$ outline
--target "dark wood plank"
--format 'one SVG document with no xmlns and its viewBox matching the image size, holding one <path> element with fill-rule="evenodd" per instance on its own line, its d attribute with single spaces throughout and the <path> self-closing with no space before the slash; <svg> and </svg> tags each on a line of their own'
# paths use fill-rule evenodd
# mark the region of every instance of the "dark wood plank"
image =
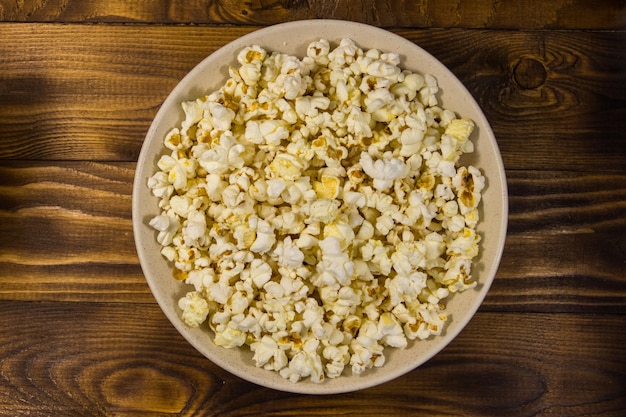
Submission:
<svg viewBox="0 0 626 417">
<path fill-rule="evenodd" d="M 134 164 L 111 164 L 84 162 L 43 163 L 14 162 L 6 166 L 0 165 L 0 283 L 0 299 L 14 298 L 29 299 L 63 299 L 101 301 L 154 302 L 143 277 L 134 246 L 131 218 L 131 199 Z"/>
<path fill-rule="evenodd" d="M 0 0 L 0 21 L 42 22 L 110 22 L 234 24 L 253 25 L 267 25 L 302 19 L 327 18 L 350 20 L 386 27 L 402 27 L 526 29 L 562 28 L 567 29 L 617 29 L 626 27 L 626 5 L 623 1 L 601 0 L 553 0 L 534 3 L 532 7 L 522 0 L 501 2 L 496 0 L 435 0 L 411 1 L 369 0 L 357 3 L 329 1 L 308 2 L 299 0 L 257 1 L 244 2 L 233 0 L 212 1 L 208 0 L 187 1 L 174 0 L 163 3 L 161 7 L 154 7 L 154 1 L 144 0 L 129 2 L 121 0 L 109 1 L 99 0 L 86 2 L 77 0 L 34 0 L 23 2 Z"/>
<path fill-rule="evenodd" d="M 506 174 L 509 187 L 509 232 L 515 234 L 536 235 L 543 232 L 553 235 L 584 234 L 605 233 L 619 237 L 626 224 L 626 172 L 617 173 L 603 172 L 549 171 L 507 170 Z M 615 242 L 607 242 L 607 246 L 614 246 Z"/>
<path fill-rule="evenodd" d="M 4 302 L 0 304 L 0 327 L 20 330 L 0 333 L 0 356 L 2 360 L 0 379 L 0 415 L 62 416 L 164 415 L 248 416 L 253 415 L 340 415 L 368 416 L 425 414 L 434 416 L 467 415 L 501 416 L 556 415 L 620 416 L 626 409 L 626 364 L 623 359 L 626 336 L 624 332 L 625 316 L 550 314 L 478 313 L 463 332 L 441 353 L 421 367 L 400 378 L 376 388 L 338 396 L 315 397 L 290 394 L 263 389 L 225 373 L 200 355 L 176 332 L 155 305 Z M 467 383 L 469 374 L 476 383 Z"/>
<path fill-rule="evenodd" d="M 626 272 L 625 268 L 626 228 L 622 227 L 615 233 L 576 233 L 554 234 L 547 233 L 525 234 L 510 233 L 507 237 L 504 254 L 495 280 L 483 305 L 487 311 L 569 312 L 626 313 Z"/>
<path fill-rule="evenodd" d="M 507 179 L 509 186 L 509 227 L 504 253 L 497 277 L 487 298 L 484 308 L 530 311 L 584 311 L 625 312 L 626 302 L 626 188 L 624 175 L 562 172 L 509 171 Z"/>
<path fill-rule="evenodd" d="M 131 203 L 133 163 L 47 162 L 6 161 L 0 165 L 0 300 L 65 300 L 95 302 L 154 302 L 139 267 L 132 236 Z M 626 312 L 626 174 L 597 173 L 510 171 L 508 179 L 510 196 L 510 213 L 509 232 L 501 265 L 484 307 L 490 311 L 591 312 Z"/>
<path fill-rule="evenodd" d="M 4 57 L 0 71 L 0 159 L 83 160 L 132 161 L 136 159 L 151 120 L 162 101 L 185 73 L 212 51 L 253 28 L 234 28 L 224 31 L 217 27 L 176 27 L 4 24 L 0 33 L 0 56 Z M 622 172 L 626 163 L 626 54 L 626 32 L 520 32 L 459 30 L 439 31 L 401 30 L 399 34 L 422 46 L 446 64 L 465 84 L 483 108 L 496 134 L 507 169 L 612 170 Z"/>
</svg>

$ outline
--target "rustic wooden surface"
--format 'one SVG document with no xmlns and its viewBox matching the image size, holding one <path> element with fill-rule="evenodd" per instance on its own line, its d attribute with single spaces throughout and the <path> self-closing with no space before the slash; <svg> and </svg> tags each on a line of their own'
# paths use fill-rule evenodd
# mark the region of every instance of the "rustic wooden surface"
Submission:
<svg viewBox="0 0 626 417">
<path fill-rule="evenodd" d="M 0 0 L 0 416 L 53 416 L 196 415 L 219 416 L 278 415 L 581 416 L 626 416 L 626 47 L 626 1 L 557 0 L 542 2 L 479 0 L 365 0 L 348 2 L 284 0 L 268 1 L 158 1 Z M 131 195 L 135 164 L 145 133 L 160 104 L 182 76 L 208 54 L 233 39 L 269 24 L 308 18 L 343 18 L 390 29 L 430 51 L 457 75 L 481 105 L 496 134 L 506 168 L 510 197 L 509 231 L 500 269 L 482 308 L 460 336 L 430 362 L 395 381 L 361 392 L 321 398 L 271 391 L 240 380 L 207 361 L 179 336 L 155 303 L 139 267 L 132 236 Z"/>
</svg>

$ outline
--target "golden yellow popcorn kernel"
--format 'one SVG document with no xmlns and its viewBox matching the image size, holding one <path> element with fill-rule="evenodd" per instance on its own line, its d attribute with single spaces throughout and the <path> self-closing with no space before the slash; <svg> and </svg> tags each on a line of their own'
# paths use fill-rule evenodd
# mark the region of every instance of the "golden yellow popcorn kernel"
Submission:
<svg viewBox="0 0 626 417">
<path fill-rule="evenodd" d="M 181 142 L 181 137 L 180 133 L 176 132 L 178 133 L 174 133 L 167 138 L 169 143 L 172 147 L 177 147 Z"/>
<path fill-rule="evenodd" d="M 177 268 L 174 268 L 173 271 L 173 275 L 176 280 L 183 281 L 188 278 L 189 273 L 187 271 L 183 271 Z"/>
<path fill-rule="evenodd" d="M 350 182 L 354 184 L 358 184 L 362 183 L 365 178 L 365 174 L 359 169 L 349 169 L 348 172 L 348 178 Z"/>
<path fill-rule="evenodd" d="M 326 140 L 323 136 L 319 136 L 311 142 L 311 145 L 313 149 L 320 149 L 326 147 L 328 144 Z"/>
<path fill-rule="evenodd" d="M 313 189 L 315 192 L 318 198 L 334 199 L 338 196 L 340 188 L 341 182 L 339 178 L 332 176 L 321 175 L 321 181 L 314 181 L 312 184 Z"/>
<path fill-rule="evenodd" d="M 302 346 L 303 342 L 300 335 L 296 333 L 292 333 L 292 334 L 285 336 L 281 337 L 278 342 L 285 345 L 289 345 L 293 348 L 291 349 L 299 350 Z"/>
<path fill-rule="evenodd" d="M 471 134 L 475 126 L 474 122 L 469 119 L 452 119 L 446 127 L 444 134 L 451 136 L 458 140 L 466 140 Z"/>
<path fill-rule="evenodd" d="M 423 175 L 418 179 L 417 184 L 418 188 L 428 191 L 432 190 L 435 186 L 435 179 L 433 175 L 431 174 L 426 174 L 424 175 Z"/>
<path fill-rule="evenodd" d="M 252 49 L 248 51 L 245 57 L 245 58 L 247 62 L 251 62 L 255 60 L 262 60 L 263 58 L 263 53 L 259 51 L 253 50 Z"/>
<path fill-rule="evenodd" d="M 269 170 L 274 173 L 278 177 L 291 181 L 295 181 L 301 174 L 301 172 L 304 167 L 301 161 L 296 157 L 290 154 L 284 153 L 276 155 L 276 156 L 269 166 Z"/>
<path fill-rule="evenodd" d="M 343 330 L 347 332 L 353 336 L 354 337 L 357 333 L 361 325 L 361 319 L 357 316 L 354 315 L 347 318 L 343 321 Z"/>
</svg>

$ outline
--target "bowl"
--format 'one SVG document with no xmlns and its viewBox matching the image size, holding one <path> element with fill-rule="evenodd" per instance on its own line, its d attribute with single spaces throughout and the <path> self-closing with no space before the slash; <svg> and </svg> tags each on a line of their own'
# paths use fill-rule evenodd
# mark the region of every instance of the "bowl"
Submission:
<svg viewBox="0 0 626 417">
<path fill-rule="evenodd" d="M 505 174 L 497 143 L 489 124 L 478 105 L 460 81 L 440 62 L 424 50 L 413 43 L 389 31 L 359 23 L 335 20 L 306 20 L 279 24 L 255 31 L 235 40 L 211 54 L 188 73 L 173 90 L 162 104 L 148 131 L 139 156 L 133 186 L 132 219 L 137 252 L 145 278 L 158 304 L 173 325 L 187 341 L 207 358 L 225 370 L 245 380 L 265 387 L 288 392 L 312 394 L 330 394 L 360 390 L 390 381 L 418 367 L 446 347 L 462 330 L 474 315 L 485 297 L 496 274 L 504 244 L 507 224 L 508 202 Z M 163 141 L 167 132 L 185 118 L 179 104 L 183 101 L 195 99 L 220 87 L 228 77 L 228 64 L 236 64 L 237 52 L 245 46 L 259 45 L 269 51 L 278 51 L 303 57 L 308 43 L 325 38 L 335 44 L 343 38 L 350 38 L 363 49 L 375 48 L 400 54 L 402 67 L 413 71 L 436 76 L 440 89 L 438 97 L 443 107 L 474 120 L 476 127 L 472 137 L 475 147 L 475 152 L 463 156 L 463 164 L 471 164 L 481 169 L 486 179 L 480 210 L 481 219 L 476 231 L 481 235 L 480 254 L 474 261 L 472 272 L 478 287 L 450 297 L 446 307 L 449 318 L 445 331 L 441 335 L 422 341 L 412 341 L 406 349 L 385 348 L 386 362 L 384 366 L 368 370 L 356 377 L 347 369 L 342 376 L 319 383 L 304 380 L 294 383 L 274 372 L 255 367 L 248 348 L 227 349 L 214 345 L 209 329 L 187 327 L 182 321 L 177 302 L 190 288 L 173 279 L 171 266 L 161 255 L 155 232 L 147 223 L 159 213 L 157 197 L 152 196 L 147 184 L 148 179 L 156 170 L 156 163 L 164 151 Z"/>
</svg>

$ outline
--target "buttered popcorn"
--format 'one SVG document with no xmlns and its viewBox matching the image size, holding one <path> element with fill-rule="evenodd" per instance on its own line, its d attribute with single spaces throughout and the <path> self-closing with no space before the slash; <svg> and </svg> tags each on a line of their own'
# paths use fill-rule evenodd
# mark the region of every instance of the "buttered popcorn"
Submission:
<svg viewBox="0 0 626 417">
<path fill-rule="evenodd" d="M 164 143 L 169 152 L 158 161 L 158 170 L 147 183 L 159 200 L 160 214 L 150 221 L 166 258 L 173 264 L 173 276 L 193 288 L 179 302 L 182 320 L 192 328 L 205 324 L 215 333 L 215 343 L 226 348 L 250 346 L 256 366 L 273 371 L 294 382 L 309 378 L 313 383 L 340 376 L 349 367 L 354 375 L 385 364 L 385 348 L 405 348 L 410 341 L 440 335 L 446 322 L 445 301 L 453 293 L 475 287 L 471 272 L 472 260 L 478 255 L 480 238 L 475 229 L 484 181 L 478 168 L 459 166 L 460 155 L 474 150 L 470 137 L 475 123 L 437 105 L 437 79 L 402 69 L 398 54 L 362 49 L 346 38 L 334 48 L 324 39 L 310 43 L 303 59 L 253 46 L 241 49 L 224 85 L 210 94 L 182 104 L 186 119 L 166 135 Z"/>
</svg>

